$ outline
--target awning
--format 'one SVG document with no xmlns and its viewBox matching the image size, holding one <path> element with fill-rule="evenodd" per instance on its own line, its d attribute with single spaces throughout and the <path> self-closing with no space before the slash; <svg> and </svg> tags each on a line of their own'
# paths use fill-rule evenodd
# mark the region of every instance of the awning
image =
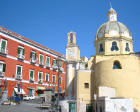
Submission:
<svg viewBox="0 0 140 112">
<path fill-rule="evenodd" d="M 37 85 L 36 90 L 45 90 L 45 87 L 38 86 Z"/>
<path fill-rule="evenodd" d="M 24 90 L 20 88 L 20 91 L 18 93 L 18 88 L 14 88 L 14 89 L 17 95 L 18 94 L 26 94 Z"/>
</svg>

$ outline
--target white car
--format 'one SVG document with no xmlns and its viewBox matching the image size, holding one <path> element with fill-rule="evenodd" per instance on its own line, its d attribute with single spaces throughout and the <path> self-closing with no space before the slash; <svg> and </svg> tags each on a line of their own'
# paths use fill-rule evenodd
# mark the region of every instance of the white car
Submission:
<svg viewBox="0 0 140 112">
<path fill-rule="evenodd" d="M 23 100 L 28 100 L 26 101 L 30 100 L 34 100 L 35 98 L 35 96 L 31 96 L 25 95 L 23 98 Z"/>
</svg>

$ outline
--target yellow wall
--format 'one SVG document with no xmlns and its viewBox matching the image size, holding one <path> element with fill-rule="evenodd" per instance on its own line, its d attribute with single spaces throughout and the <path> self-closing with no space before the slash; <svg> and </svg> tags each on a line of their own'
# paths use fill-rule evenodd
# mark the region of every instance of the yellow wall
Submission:
<svg viewBox="0 0 140 112">
<path fill-rule="evenodd" d="M 98 95 L 98 90 L 96 89 L 100 86 L 104 86 L 111 87 L 116 89 L 116 96 L 118 97 L 133 98 L 134 107 L 138 109 L 140 112 L 140 91 L 139 87 L 140 83 L 140 62 L 139 58 L 132 54 L 131 55 L 127 55 L 109 56 L 96 56 L 95 74 L 95 76 L 93 80 L 96 82 L 93 86 L 96 86 L 94 91 L 95 92 L 93 93 Z M 120 63 L 122 67 L 122 69 L 113 69 L 113 62 L 116 60 L 118 60 Z"/>
<path fill-rule="evenodd" d="M 91 104 L 91 71 L 89 70 L 82 71 L 82 70 L 78 72 L 77 75 L 77 99 L 80 100 L 84 101 L 86 104 Z M 84 83 L 89 83 L 89 88 L 85 88 L 84 86 Z"/>
</svg>

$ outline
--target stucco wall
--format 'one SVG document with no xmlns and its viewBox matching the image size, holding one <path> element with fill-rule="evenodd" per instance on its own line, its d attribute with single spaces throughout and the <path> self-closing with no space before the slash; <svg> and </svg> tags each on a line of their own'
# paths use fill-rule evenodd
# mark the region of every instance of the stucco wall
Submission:
<svg viewBox="0 0 140 112">
<path fill-rule="evenodd" d="M 116 56 L 105 56 L 101 58 L 100 56 L 96 56 L 96 60 L 97 62 L 95 68 L 95 78 L 97 78 L 92 80 L 96 80 L 96 84 L 93 84 L 98 87 L 100 86 L 104 86 L 111 87 L 116 89 L 116 96 L 119 97 L 133 98 L 134 106 L 136 108 L 140 111 L 140 101 L 139 103 L 140 97 L 140 91 L 139 87 L 140 83 L 140 67 L 139 58 L 133 55 L 120 55 Z M 116 60 L 118 60 L 120 63 L 122 67 L 122 69 L 113 69 L 113 62 Z M 98 93 L 97 89 L 96 92 L 94 93 Z"/>
</svg>

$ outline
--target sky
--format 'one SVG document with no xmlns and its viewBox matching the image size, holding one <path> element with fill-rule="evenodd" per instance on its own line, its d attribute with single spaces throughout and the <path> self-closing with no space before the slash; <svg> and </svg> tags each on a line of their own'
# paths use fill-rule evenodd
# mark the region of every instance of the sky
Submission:
<svg viewBox="0 0 140 112">
<path fill-rule="evenodd" d="M 27 38 L 47 47 L 60 53 L 65 55 L 66 49 L 67 40 L 67 36 L 68 32 L 72 31 L 76 32 L 77 44 L 80 48 L 81 56 L 85 56 L 89 57 L 95 55 L 95 49 L 94 44 L 96 33 L 101 24 L 107 22 L 107 18 L 106 14 L 110 8 L 110 4 L 109 0 L 0 0 L 0 26 L 19 34 Z M 132 34 L 134 42 L 134 51 L 139 53 L 140 49 L 140 12 L 140 0 L 111 0 L 112 6 L 118 14 L 118 20 L 127 26 Z"/>
</svg>

